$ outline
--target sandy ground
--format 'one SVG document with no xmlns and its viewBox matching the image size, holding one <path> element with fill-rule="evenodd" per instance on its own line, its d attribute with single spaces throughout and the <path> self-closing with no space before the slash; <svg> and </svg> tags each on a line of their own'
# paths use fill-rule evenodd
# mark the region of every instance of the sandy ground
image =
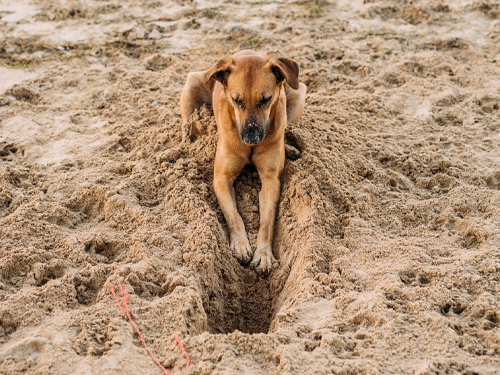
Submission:
<svg viewBox="0 0 500 375">
<path fill-rule="evenodd" d="M 178 330 L 193 361 L 187 374 L 500 374 L 500 1 L 296 1 L 104 1 L 0 0 L 0 374 L 160 374 L 113 300 L 108 288 L 119 283 L 130 285 L 132 314 L 152 350 L 167 368 L 185 364 L 172 336 Z M 208 68 L 222 57 L 246 47 L 296 59 L 301 65 L 301 81 L 308 85 L 307 107 L 300 123 L 287 127 L 287 154 L 273 248 L 277 263 L 269 279 L 261 279 L 231 256 L 226 224 L 216 201 L 211 182 L 217 130 L 209 108 L 199 111 L 183 126 L 177 103 L 187 72 Z M 247 166 L 236 183 L 238 205 L 253 245 L 259 222 L 258 203 L 259 179 L 254 168 Z"/>
</svg>

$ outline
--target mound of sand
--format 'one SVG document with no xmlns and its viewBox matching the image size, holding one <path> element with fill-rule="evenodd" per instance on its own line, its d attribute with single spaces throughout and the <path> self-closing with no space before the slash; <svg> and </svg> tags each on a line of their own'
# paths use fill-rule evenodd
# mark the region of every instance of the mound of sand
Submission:
<svg viewBox="0 0 500 375">
<path fill-rule="evenodd" d="M 151 350 L 167 368 L 186 364 L 172 336 L 178 330 L 192 361 L 188 374 L 497 374 L 500 367 L 500 88 L 500 3 L 496 1 L 454 2 L 424 1 L 248 2 L 60 1 L 36 0 L 0 3 L 0 372 L 7 374 L 160 374 L 111 296 L 110 286 L 130 285 L 129 307 Z M 209 67 L 222 57 L 246 47 L 292 58 L 301 64 L 301 80 L 308 85 L 307 107 L 300 123 L 288 127 L 286 135 L 287 155 L 273 246 L 277 264 L 268 280 L 238 264 L 228 247 L 228 230 L 211 186 L 217 127 L 209 107 L 196 112 L 186 126 L 181 123 L 177 102 L 188 72 Z M 255 169 L 249 165 L 236 182 L 237 200 L 251 243 L 255 245 L 259 222 L 258 201 L 259 179 Z"/>
</svg>

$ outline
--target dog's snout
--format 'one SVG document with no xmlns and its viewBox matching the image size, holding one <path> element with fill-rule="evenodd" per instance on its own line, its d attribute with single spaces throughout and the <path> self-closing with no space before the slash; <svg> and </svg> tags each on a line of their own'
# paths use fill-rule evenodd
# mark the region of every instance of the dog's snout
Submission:
<svg viewBox="0 0 500 375">
<path fill-rule="evenodd" d="M 263 126 L 254 121 L 248 121 L 244 125 L 240 134 L 241 138 L 243 142 L 249 145 L 256 145 L 262 142 L 265 136 L 265 130 Z"/>
</svg>

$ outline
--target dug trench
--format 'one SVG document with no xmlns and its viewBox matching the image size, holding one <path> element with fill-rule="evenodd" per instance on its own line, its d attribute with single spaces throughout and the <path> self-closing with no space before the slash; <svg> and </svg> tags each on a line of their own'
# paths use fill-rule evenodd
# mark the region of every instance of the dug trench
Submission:
<svg viewBox="0 0 500 375">
<path fill-rule="evenodd" d="M 193 115 L 186 129 L 182 151 L 167 153 L 178 157 L 176 163 L 185 156 L 200 155 L 200 150 L 209 150 L 210 158 L 200 158 L 196 161 L 184 162 L 190 169 L 184 176 L 198 175 L 201 179 L 189 181 L 186 191 L 196 191 L 203 192 L 198 199 L 182 199 L 183 203 L 178 207 L 185 212 L 205 211 L 199 220 L 192 220 L 186 232 L 186 240 L 183 246 L 184 258 L 197 274 L 199 288 L 207 321 L 207 330 L 212 333 L 230 333 L 236 330 L 246 333 L 267 333 L 278 328 L 281 309 L 289 307 L 297 302 L 297 297 L 311 288 L 311 275 L 328 274 L 331 257 L 337 254 L 349 208 L 349 200 L 343 189 L 328 172 L 330 165 L 325 165 L 319 156 L 309 152 L 304 139 L 310 139 L 316 127 L 305 129 L 303 124 L 289 125 L 286 135 L 286 162 L 282 177 L 282 191 L 276 219 L 273 252 L 276 260 L 273 271 L 268 278 L 261 278 L 250 268 L 239 264 L 229 249 L 228 228 L 216 201 L 211 182 L 216 137 L 214 119 L 206 107 Z M 248 164 L 235 182 L 236 200 L 251 244 L 254 248 L 259 227 L 259 210 L 258 193 L 260 189 L 260 182 L 256 168 Z M 211 231 L 199 229 L 208 225 Z M 323 181 L 320 189 L 317 178 Z"/>
<path fill-rule="evenodd" d="M 216 138 L 214 119 L 207 107 L 192 116 L 184 132 L 184 141 L 178 152 L 167 151 L 168 155 L 174 154 L 177 163 L 184 157 L 193 161 L 186 164 L 189 169 L 185 175 L 186 189 L 192 198 L 193 191 L 204 192 L 195 200 L 184 201 L 179 208 L 183 212 L 199 212 L 202 207 L 205 214 L 199 220 L 190 220 L 187 230 L 186 240 L 183 245 L 183 258 L 196 275 L 207 323 L 206 330 L 212 333 L 229 333 L 237 330 L 247 333 L 267 333 L 273 314 L 273 301 L 274 289 L 270 282 L 272 278 L 266 279 L 260 278 L 248 267 L 240 265 L 230 251 L 228 229 L 221 211 L 217 203 L 212 185 L 213 173 L 213 157 L 215 152 Z M 239 211 L 244 221 L 250 242 L 254 247 L 259 224 L 258 195 L 260 183 L 256 170 L 251 166 L 247 166 L 235 182 L 235 189 Z M 199 158 L 201 149 L 207 151 L 210 157 Z M 197 170 L 194 174 L 200 178 L 192 180 L 195 165 Z"/>
</svg>

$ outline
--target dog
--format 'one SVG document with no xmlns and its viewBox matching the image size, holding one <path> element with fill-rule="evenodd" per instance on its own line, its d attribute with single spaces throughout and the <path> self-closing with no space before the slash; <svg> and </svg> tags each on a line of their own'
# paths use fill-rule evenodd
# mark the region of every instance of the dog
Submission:
<svg viewBox="0 0 500 375">
<path fill-rule="evenodd" d="M 183 122 L 187 122 L 191 114 L 204 104 L 212 105 L 217 126 L 218 138 L 214 167 L 214 190 L 230 231 L 230 247 L 242 265 L 251 262 L 251 266 L 261 276 L 268 276 L 272 269 L 273 258 L 272 247 L 273 233 L 276 211 L 280 195 L 280 179 L 285 161 L 284 133 L 287 123 L 294 123 L 301 117 L 305 104 L 306 85 L 299 82 L 299 65 L 291 59 L 268 56 L 251 50 L 244 50 L 220 61 L 208 70 L 189 73 L 180 98 L 180 109 Z M 255 254 L 249 243 L 243 221 L 237 210 L 233 183 L 247 163 L 254 164 L 259 174 L 262 188 L 259 194 L 260 223 Z"/>
</svg>

